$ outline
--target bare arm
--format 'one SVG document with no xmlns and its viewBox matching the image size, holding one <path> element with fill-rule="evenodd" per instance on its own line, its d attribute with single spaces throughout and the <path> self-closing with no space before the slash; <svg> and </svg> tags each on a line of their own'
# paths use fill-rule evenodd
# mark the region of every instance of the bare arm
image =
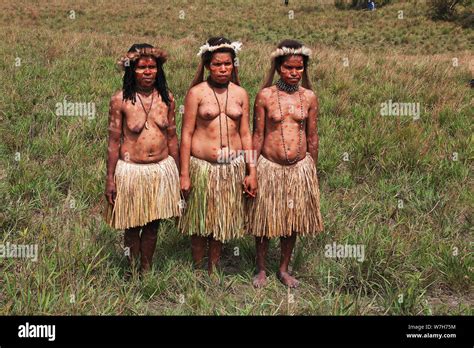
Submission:
<svg viewBox="0 0 474 348">
<path fill-rule="evenodd" d="M 260 156 L 264 141 L 265 121 L 265 105 L 266 101 L 265 94 L 262 90 L 257 94 L 254 106 L 254 113 L 253 132 L 253 136 L 252 140 L 253 148 L 256 153 L 256 160 Z"/>
<path fill-rule="evenodd" d="M 198 105 L 199 105 L 199 100 L 194 89 L 190 89 L 185 98 L 184 113 L 182 123 L 180 157 L 180 167 L 181 189 L 186 192 L 190 190 L 189 168 L 191 149 L 192 137 L 195 129 Z"/>
<path fill-rule="evenodd" d="M 114 204 L 116 191 L 115 190 L 114 176 L 115 170 L 120 154 L 120 141 L 122 134 L 122 114 L 121 109 L 122 101 L 119 93 L 115 93 L 110 100 L 108 124 L 108 138 L 107 161 L 106 191 L 106 197 L 110 204 Z"/>
<path fill-rule="evenodd" d="M 307 138 L 307 143 L 308 151 L 312 157 L 317 167 L 318 155 L 318 147 L 319 143 L 317 123 L 319 110 L 319 102 L 317 96 L 313 93 L 310 100 L 310 106 L 308 114 L 308 118 L 306 130 Z"/>
<path fill-rule="evenodd" d="M 170 92 L 170 104 L 168 110 L 168 119 L 169 125 L 167 131 L 168 150 L 170 155 L 174 158 L 179 171 L 180 165 L 179 150 L 177 134 L 176 133 L 175 110 L 175 101 L 173 96 Z"/>
<path fill-rule="evenodd" d="M 256 175 L 256 169 L 254 165 L 251 165 L 251 161 L 254 156 L 251 156 L 250 153 L 252 150 L 252 136 L 250 130 L 249 104 L 249 98 L 247 93 L 243 90 L 243 103 L 242 107 L 243 111 L 242 118 L 240 123 L 240 127 L 239 131 L 242 143 L 243 150 L 245 151 L 245 156 L 247 172 L 248 175 Z"/>
</svg>

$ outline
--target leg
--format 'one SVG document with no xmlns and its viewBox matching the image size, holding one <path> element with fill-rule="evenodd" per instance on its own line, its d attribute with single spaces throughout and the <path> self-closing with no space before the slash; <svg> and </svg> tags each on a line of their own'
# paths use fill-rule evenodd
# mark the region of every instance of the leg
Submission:
<svg viewBox="0 0 474 348">
<path fill-rule="evenodd" d="M 279 270 L 277 274 L 280 281 L 285 285 L 291 288 L 294 288 L 298 286 L 299 282 L 293 277 L 288 273 L 288 269 L 289 263 L 291 259 L 292 252 L 295 245 L 297 235 L 294 231 L 291 236 L 287 237 L 280 237 L 281 247 L 281 257 Z"/>
<path fill-rule="evenodd" d="M 206 250 L 208 239 L 207 237 L 204 237 L 196 235 L 192 235 L 191 238 L 192 257 L 196 268 L 200 268 L 202 265 Z"/>
<path fill-rule="evenodd" d="M 131 270 L 132 270 L 139 257 L 140 253 L 140 233 L 141 227 L 137 227 L 133 228 L 125 229 L 124 238 L 124 245 L 126 249 L 126 254 L 128 258 Z M 130 270 L 126 275 L 127 277 L 131 276 Z"/>
<path fill-rule="evenodd" d="M 157 237 L 157 233 L 159 225 L 159 220 L 155 220 L 145 225 L 142 232 L 141 239 L 140 250 L 141 248 L 141 272 L 144 273 L 150 270 L 153 258 L 153 256 L 156 246 Z"/>
<path fill-rule="evenodd" d="M 265 237 L 255 237 L 256 245 L 256 255 L 257 273 L 253 280 L 254 287 L 259 288 L 265 286 L 267 281 L 266 279 L 266 275 L 265 260 L 268 249 L 269 242 L 269 238 Z"/>
<path fill-rule="evenodd" d="M 209 238 L 209 248 L 208 267 L 208 271 L 209 275 L 213 273 L 214 268 L 219 264 L 222 248 L 222 242 L 215 240 L 212 236 L 210 237 Z"/>
</svg>

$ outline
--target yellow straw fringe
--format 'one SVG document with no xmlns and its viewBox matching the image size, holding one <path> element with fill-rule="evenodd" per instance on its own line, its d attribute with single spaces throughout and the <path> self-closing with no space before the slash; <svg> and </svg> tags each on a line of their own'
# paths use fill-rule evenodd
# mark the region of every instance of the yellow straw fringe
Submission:
<svg viewBox="0 0 474 348">
<path fill-rule="evenodd" d="M 258 190 L 257 197 L 249 202 L 248 208 L 249 216 L 248 226 L 249 232 L 255 236 L 272 238 L 273 237 L 290 236 L 294 231 L 303 236 L 315 234 L 321 232 L 324 228 L 320 211 L 320 194 L 316 166 L 308 152 L 305 158 L 292 165 L 281 165 L 270 161 L 263 156 L 259 157 L 257 169 L 258 179 Z"/>
<path fill-rule="evenodd" d="M 185 213 L 180 220 L 179 227 L 182 233 L 190 235 L 211 236 L 215 239 L 224 242 L 234 238 L 242 237 L 245 233 L 243 183 L 245 175 L 245 162 L 243 156 L 239 156 L 229 164 L 211 163 L 191 156 L 190 165 L 191 193 L 186 205 Z"/>
<path fill-rule="evenodd" d="M 171 156 L 157 163 L 145 164 L 137 164 L 118 160 L 115 171 L 115 181 L 117 193 L 115 204 L 111 205 L 106 201 L 105 221 L 112 227 L 118 229 L 125 229 L 133 227 L 142 226 L 154 220 L 163 219 L 180 216 L 180 196 L 179 173 L 174 159 Z"/>
</svg>

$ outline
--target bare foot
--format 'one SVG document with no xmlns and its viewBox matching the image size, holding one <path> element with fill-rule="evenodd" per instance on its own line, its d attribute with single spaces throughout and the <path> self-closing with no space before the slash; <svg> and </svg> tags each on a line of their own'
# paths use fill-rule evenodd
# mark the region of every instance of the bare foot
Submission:
<svg viewBox="0 0 474 348">
<path fill-rule="evenodd" d="M 267 284 L 266 273 L 265 271 L 261 271 L 257 273 L 257 274 L 253 279 L 253 286 L 256 288 L 261 288 L 265 286 Z"/>
<path fill-rule="evenodd" d="M 299 285 L 299 281 L 294 278 L 287 272 L 278 271 L 277 274 L 278 279 L 285 285 L 291 288 L 295 288 Z"/>
</svg>

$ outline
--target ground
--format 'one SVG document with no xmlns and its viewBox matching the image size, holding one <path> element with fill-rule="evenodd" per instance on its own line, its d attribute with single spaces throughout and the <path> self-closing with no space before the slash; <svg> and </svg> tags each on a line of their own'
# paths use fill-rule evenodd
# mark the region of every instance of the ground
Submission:
<svg viewBox="0 0 474 348">
<path fill-rule="evenodd" d="M 284 314 L 355 315 L 380 314 L 473 314 L 472 267 L 473 215 L 472 174 L 473 146 L 471 70 L 474 31 L 455 22 L 433 22 L 425 16 L 426 8 L 397 1 L 374 12 L 338 10 L 331 5 L 321 6 L 315 1 L 291 1 L 287 8 L 282 1 L 238 1 L 163 1 L 153 5 L 143 2 L 122 2 L 116 5 L 61 1 L 32 5 L 25 1 L 6 1 L 1 16 L 0 133 L 0 244 L 38 244 L 38 261 L 14 258 L 0 258 L 0 314 Z M 121 76 L 113 64 L 133 43 L 146 42 L 168 49 L 171 57 L 165 66 L 169 85 L 176 98 L 178 132 L 182 126 L 179 110 L 198 63 L 197 51 L 208 37 L 221 35 L 244 42 L 239 61 L 240 80 L 253 100 L 269 66 L 269 55 L 278 41 L 287 38 L 300 39 L 316 53 L 308 70 L 320 102 L 318 167 L 325 232 L 314 238 L 299 238 L 291 266 L 301 283 L 297 290 L 288 290 L 275 279 L 279 256 L 278 242 L 271 243 L 269 257 L 270 279 L 266 289 L 254 289 L 251 284 L 254 269 L 255 247 L 251 237 L 228 243 L 224 248 L 223 269 L 212 279 L 203 271 L 193 271 L 188 237 L 181 236 L 170 220 L 161 226 L 152 274 L 141 281 L 136 278 L 127 283 L 123 279 L 126 261 L 122 247 L 124 234 L 105 225 L 100 215 L 105 184 L 108 103 L 111 95 L 121 87 Z M 332 258 L 325 256 L 325 246 L 333 243 L 365 246 L 364 262 L 351 258 Z M 381 104 L 390 102 L 420 104 L 419 120 L 409 116 L 381 116 Z M 64 99 L 74 103 L 94 103 L 96 115 L 59 116 L 54 112 Z"/>
</svg>

